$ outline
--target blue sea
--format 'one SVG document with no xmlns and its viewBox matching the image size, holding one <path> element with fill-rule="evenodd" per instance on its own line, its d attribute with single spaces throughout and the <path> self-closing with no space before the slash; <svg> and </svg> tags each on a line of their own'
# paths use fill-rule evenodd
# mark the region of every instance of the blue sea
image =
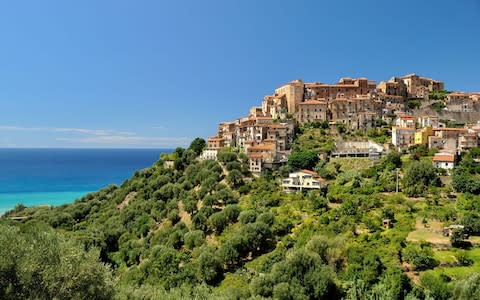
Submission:
<svg viewBox="0 0 480 300">
<path fill-rule="evenodd" d="M 0 149 L 0 214 L 20 203 L 26 206 L 43 205 L 59 205 L 72 202 L 90 192 L 96 191 L 111 184 L 120 184 L 137 170 L 150 166 L 159 159 L 160 154 L 171 152 L 171 149 Z"/>
</svg>

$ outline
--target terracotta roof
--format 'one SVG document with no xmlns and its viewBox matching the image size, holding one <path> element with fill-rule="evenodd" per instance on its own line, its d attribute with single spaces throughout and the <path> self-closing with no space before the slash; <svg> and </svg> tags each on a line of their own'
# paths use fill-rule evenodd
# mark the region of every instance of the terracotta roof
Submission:
<svg viewBox="0 0 480 300">
<path fill-rule="evenodd" d="M 300 172 L 306 173 L 314 176 L 319 177 L 318 173 L 310 170 L 302 169 Z"/>
<path fill-rule="evenodd" d="M 445 153 L 441 153 L 439 154 L 435 154 L 433 160 L 433 161 L 437 161 L 454 162 L 455 160 L 455 156 L 452 154 Z"/>
<path fill-rule="evenodd" d="M 299 103 L 299 105 L 324 105 L 328 104 L 324 101 L 314 100 L 310 100 L 303 102 Z"/>
<path fill-rule="evenodd" d="M 356 88 L 360 87 L 358 85 L 350 84 L 332 84 L 314 83 L 307 83 L 304 85 L 308 88 Z"/>
<path fill-rule="evenodd" d="M 409 120 L 413 120 L 416 119 L 412 116 L 401 116 L 400 119 Z"/>
<path fill-rule="evenodd" d="M 466 97 L 470 96 L 470 94 L 465 92 L 453 92 L 455 93 L 451 93 L 446 96 L 468 96 Z"/>
<path fill-rule="evenodd" d="M 273 144 L 271 145 L 254 145 L 248 148 L 248 151 L 255 150 L 273 150 L 274 146 Z"/>
<path fill-rule="evenodd" d="M 224 138 L 218 137 L 209 137 L 208 140 L 211 141 L 217 141 L 224 140 Z"/>
<path fill-rule="evenodd" d="M 248 156 L 250 158 L 263 158 L 263 154 L 259 153 L 249 153 Z"/>
<path fill-rule="evenodd" d="M 285 129 L 289 127 L 287 125 L 275 124 L 267 124 L 267 127 L 274 129 L 276 128 Z"/>
<path fill-rule="evenodd" d="M 465 128 L 435 128 L 432 130 L 437 131 L 452 131 L 467 132 L 467 129 Z"/>
</svg>

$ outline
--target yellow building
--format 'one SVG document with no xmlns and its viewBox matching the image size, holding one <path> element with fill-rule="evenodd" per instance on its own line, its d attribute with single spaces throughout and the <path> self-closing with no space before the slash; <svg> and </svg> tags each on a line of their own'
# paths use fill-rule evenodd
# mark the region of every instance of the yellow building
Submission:
<svg viewBox="0 0 480 300">
<path fill-rule="evenodd" d="M 415 144 L 419 144 L 428 145 L 428 137 L 434 135 L 433 132 L 433 128 L 430 126 L 428 126 L 417 130 L 415 133 Z"/>
</svg>

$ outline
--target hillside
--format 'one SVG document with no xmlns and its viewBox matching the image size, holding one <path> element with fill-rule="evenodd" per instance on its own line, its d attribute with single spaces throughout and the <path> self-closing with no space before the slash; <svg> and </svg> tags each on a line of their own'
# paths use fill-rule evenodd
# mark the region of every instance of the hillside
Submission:
<svg viewBox="0 0 480 300">
<path fill-rule="evenodd" d="M 455 193 L 445 176 L 432 167 L 428 153 L 414 152 L 401 154 L 393 152 L 376 161 L 365 158 L 339 158 L 322 161 L 316 156 L 311 160 L 297 160 L 311 152 L 332 151 L 332 137 L 341 134 L 334 128 L 317 128 L 303 127 L 295 139 L 289 165 L 256 178 L 249 173 L 246 156 L 230 150 L 219 152 L 218 161 L 201 161 L 197 159 L 205 142 L 197 138 L 188 149 L 178 148 L 173 155 L 163 158 L 174 159 L 173 164 L 160 160 L 151 167 L 137 172 L 120 186 L 112 186 L 88 195 L 72 204 L 54 208 L 16 208 L 1 219 L 0 280 L 0 299 L 44 299 L 56 297 L 63 299 L 373 299 L 472 299 L 478 296 L 480 257 L 478 251 L 480 227 L 480 197 L 475 195 L 478 170 L 472 159 L 476 150 L 465 156 L 459 170 L 452 178 L 457 190 L 471 193 Z M 300 167 L 313 167 L 329 183 L 323 190 L 282 193 L 281 178 Z M 472 237 L 467 239 L 454 233 L 451 239 L 442 235 L 442 227 L 463 223 Z M 395 193 L 398 173 L 400 192 Z M 13 216 L 26 219 L 11 220 Z"/>
</svg>

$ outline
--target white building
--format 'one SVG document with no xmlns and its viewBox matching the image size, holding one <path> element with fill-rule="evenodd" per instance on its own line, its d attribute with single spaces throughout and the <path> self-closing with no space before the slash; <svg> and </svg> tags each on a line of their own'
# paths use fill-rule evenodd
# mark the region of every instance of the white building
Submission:
<svg viewBox="0 0 480 300">
<path fill-rule="evenodd" d="M 436 153 L 433 158 L 433 163 L 435 167 L 444 169 L 449 170 L 453 169 L 455 165 L 455 155 L 451 153 L 448 153 L 445 152 L 441 153 Z"/>
<path fill-rule="evenodd" d="M 217 159 L 218 149 L 208 148 L 207 148 L 203 150 L 200 156 L 200 159 L 203 160 L 215 160 Z"/>
<path fill-rule="evenodd" d="M 413 145 L 415 142 L 415 134 L 416 130 L 414 128 L 398 127 L 394 126 L 393 128 L 392 126 L 392 144 L 396 146 L 398 148 L 407 147 Z"/>
<path fill-rule="evenodd" d="M 313 189 L 320 189 L 325 186 L 325 182 L 316 172 L 308 170 L 301 170 L 301 171 L 290 173 L 288 178 L 282 179 L 282 186 L 285 192 L 296 191 L 294 190 Z"/>
<path fill-rule="evenodd" d="M 399 116 L 395 121 L 395 126 L 399 127 L 408 128 L 415 128 L 415 118 L 412 116 L 402 115 L 404 116 Z"/>
</svg>

